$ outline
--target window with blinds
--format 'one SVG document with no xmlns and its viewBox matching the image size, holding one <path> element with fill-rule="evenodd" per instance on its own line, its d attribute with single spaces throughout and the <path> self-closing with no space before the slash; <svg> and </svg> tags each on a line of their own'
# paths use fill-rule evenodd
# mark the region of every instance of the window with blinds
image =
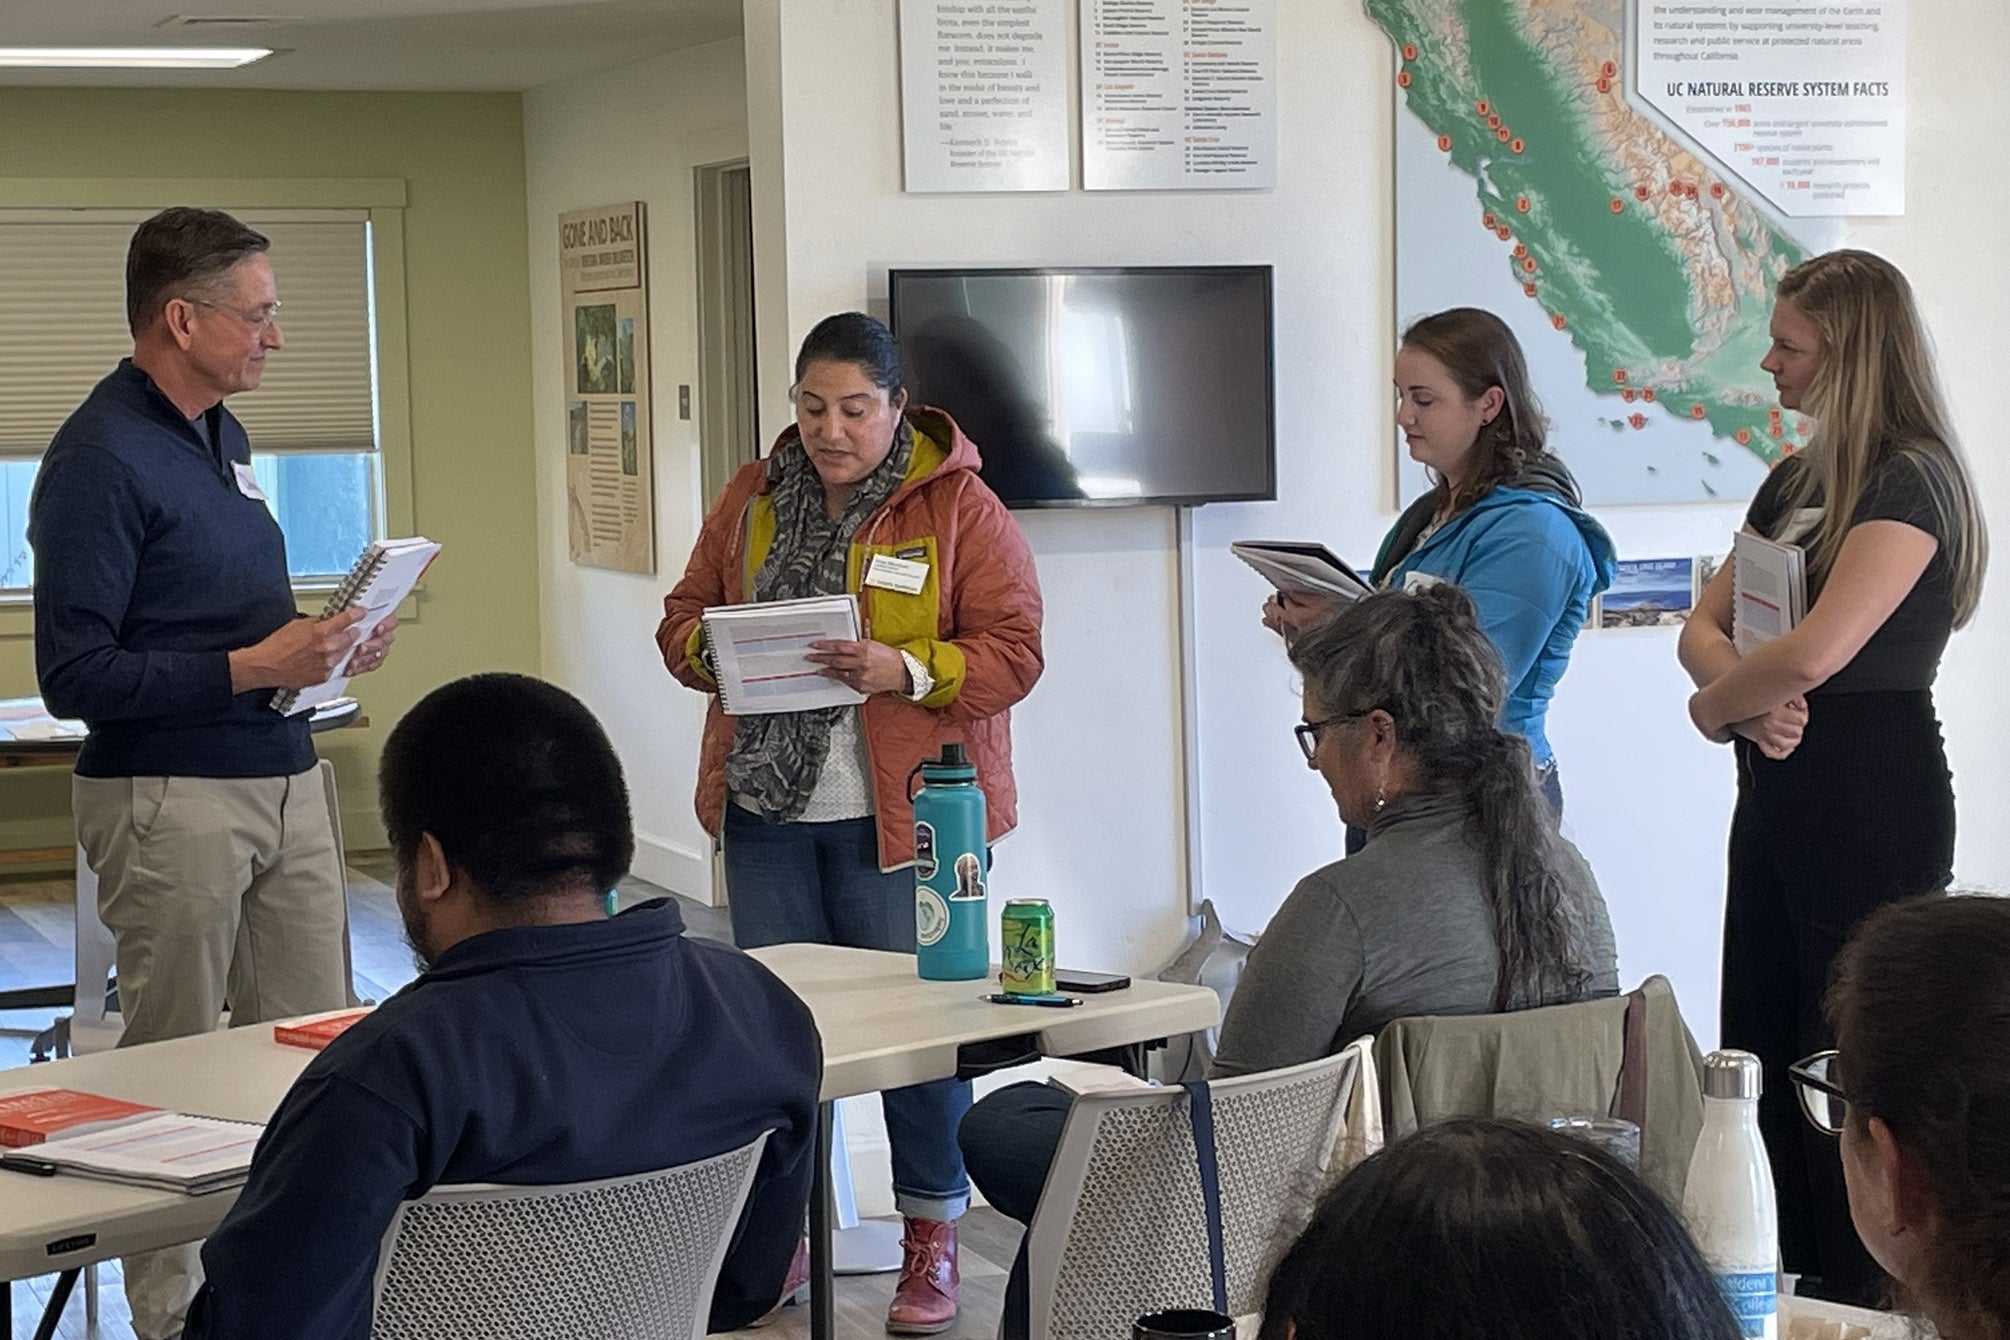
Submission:
<svg viewBox="0 0 2010 1340">
<path fill-rule="evenodd" d="M 370 226 L 363 210 L 233 210 L 270 240 L 285 346 L 269 356 L 259 390 L 230 397 L 228 406 L 245 424 L 254 452 L 254 467 L 287 540 L 289 567 L 296 581 L 312 582 L 343 572 L 363 545 L 380 534 L 381 496 Z M 124 263 L 131 232 L 152 210 L 108 209 L 0 210 L 0 360 L 0 594 L 20 596 L 32 585 L 32 556 L 26 544 L 27 508 L 38 458 L 62 422 L 133 344 L 125 319 Z"/>
<path fill-rule="evenodd" d="M 0 308 L 10 319 L 0 323 L 0 456 L 36 456 L 97 381 L 132 349 L 124 306 L 124 263 L 132 231 L 148 212 L 115 210 L 0 211 Z M 229 407 L 244 423 L 256 451 L 374 451 L 375 433 L 368 224 L 361 212 L 346 216 L 324 211 L 261 215 L 246 211 L 239 217 L 271 239 L 270 257 L 283 307 L 280 327 L 286 346 L 269 359 L 259 390 L 230 398 Z"/>
</svg>

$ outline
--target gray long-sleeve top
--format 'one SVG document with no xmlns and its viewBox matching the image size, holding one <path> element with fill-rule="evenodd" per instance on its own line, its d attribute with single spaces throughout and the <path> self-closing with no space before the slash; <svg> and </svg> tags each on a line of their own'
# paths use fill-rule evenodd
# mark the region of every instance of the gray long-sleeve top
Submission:
<svg viewBox="0 0 2010 1340">
<path fill-rule="evenodd" d="M 1499 966 L 1480 853 L 1467 831 L 1465 801 L 1455 794 L 1425 794 L 1393 799 L 1375 820 L 1365 849 L 1305 876 L 1288 896 L 1251 952 L 1221 1028 L 1213 1074 L 1217 1077 L 1281 1068 L 1326 1056 L 1397 1018 L 1429 1014 L 1476 1014 L 1491 1011 Z M 1586 999 L 1618 993 L 1616 949 L 1606 907 L 1587 863 L 1569 842 L 1557 838 L 1567 892 L 1565 913 L 1578 959 L 1592 972 Z M 1515 1002 L 1520 1007 L 1569 1003 L 1554 996 Z"/>
</svg>

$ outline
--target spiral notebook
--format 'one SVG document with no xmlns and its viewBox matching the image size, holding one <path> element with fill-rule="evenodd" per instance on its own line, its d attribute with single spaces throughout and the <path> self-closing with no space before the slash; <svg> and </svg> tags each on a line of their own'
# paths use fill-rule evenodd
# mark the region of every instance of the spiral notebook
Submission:
<svg viewBox="0 0 2010 1340">
<path fill-rule="evenodd" d="M 264 1129 L 261 1124 L 170 1112 L 155 1112 L 57 1137 L 31 1147 L 0 1152 L 0 1162 L 14 1169 L 42 1175 L 62 1173 L 200 1195 L 240 1185 L 246 1180 L 255 1147 Z"/>
<path fill-rule="evenodd" d="M 707 608 L 701 616 L 713 658 L 721 701 L 726 713 L 751 715 L 856 705 L 865 701 L 864 696 L 844 683 L 823 674 L 823 667 L 807 659 L 811 643 L 822 640 L 858 641 L 860 634 L 859 610 L 855 596 L 851 594 Z"/>
<path fill-rule="evenodd" d="M 272 709 L 291 716 L 343 697 L 349 679 L 348 668 L 355 649 L 375 626 L 395 610 L 417 584 L 441 546 L 420 536 L 374 542 L 367 546 L 325 604 L 321 617 L 328 618 L 358 603 L 367 611 L 354 628 L 355 641 L 326 681 L 302 690 L 281 690 L 273 695 Z"/>
</svg>

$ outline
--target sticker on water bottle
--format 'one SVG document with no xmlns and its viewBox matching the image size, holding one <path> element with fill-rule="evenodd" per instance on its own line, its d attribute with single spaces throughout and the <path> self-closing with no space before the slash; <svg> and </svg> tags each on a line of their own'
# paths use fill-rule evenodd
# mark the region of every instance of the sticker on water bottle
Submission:
<svg viewBox="0 0 2010 1340">
<path fill-rule="evenodd" d="M 955 887 L 950 896 L 955 901 L 984 901 L 986 893 L 981 876 L 981 860 L 975 853 L 966 852 L 959 855 L 954 863 Z"/>
<path fill-rule="evenodd" d="M 1742 1335 L 1749 1337 L 1763 1337 L 1776 1313 L 1776 1272 L 1769 1268 L 1762 1270 L 1713 1272 L 1717 1285 L 1738 1323 Z"/>
<path fill-rule="evenodd" d="M 949 906 L 936 891 L 924 885 L 918 885 L 916 891 L 916 935 L 919 946 L 933 946 L 942 940 L 948 928 L 949 920 Z"/>
<path fill-rule="evenodd" d="M 925 880 L 935 877 L 938 866 L 933 828 L 929 822 L 917 820 L 914 825 L 915 866 L 917 878 Z"/>
</svg>

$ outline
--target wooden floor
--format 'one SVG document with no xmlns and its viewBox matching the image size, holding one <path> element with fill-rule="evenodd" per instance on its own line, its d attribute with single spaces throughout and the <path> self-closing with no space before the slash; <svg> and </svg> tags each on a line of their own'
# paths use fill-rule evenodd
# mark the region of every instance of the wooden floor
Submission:
<svg viewBox="0 0 2010 1340">
<path fill-rule="evenodd" d="M 960 1221 L 961 1314 L 943 1340 L 996 1340 L 1007 1271 L 1019 1241 L 1020 1227 L 988 1207 L 977 1206 Z M 119 1262 L 110 1260 L 99 1267 L 99 1316 L 95 1326 L 87 1322 L 83 1284 L 77 1284 L 55 1336 L 60 1340 L 131 1340 L 133 1333 L 120 1282 Z M 837 1340 L 883 1340 L 885 1311 L 892 1292 L 894 1275 L 839 1277 L 835 1282 Z M 49 1276 L 13 1283 L 13 1340 L 30 1340 L 57 1277 Z M 786 1307 L 767 1327 L 732 1333 L 747 1340 L 808 1340 L 808 1306 Z"/>
<path fill-rule="evenodd" d="M 0 879 L 0 988 L 69 981 L 72 975 L 74 882 L 68 878 Z M 351 853 L 349 876 L 352 946 L 358 994 L 381 1001 L 416 973 L 389 884 L 392 874 L 387 856 Z M 1005 1277 L 1018 1244 L 1020 1226 L 979 1205 L 960 1221 L 963 1315 L 946 1335 L 957 1340 L 989 1340 L 996 1335 Z M 78 1285 L 56 1334 L 62 1340 L 128 1339 L 133 1335 L 115 1260 L 99 1266 L 100 1308 L 97 1325 L 86 1323 L 83 1286 Z M 842 1277 L 836 1283 L 839 1340 L 870 1340 L 884 1335 L 884 1312 L 892 1291 L 893 1275 Z M 48 1026 L 58 1011 L 0 1012 L 0 1068 L 28 1063 L 32 1033 Z M 30 1340 L 56 1277 L 13 1283 L 13 1340 Z M 680 899 L 691 933 L 727 940 L 729 931 L 724 911 Z M 806 1307 L 786 1308 L 772 1325 L 747 1335 L 769 1340 L 804 1340 L 808 1333 Z M 622 906 L 665 895 L 665 891 L 642 880 L 627 880 L 619 889 Z"/>
</svg>

